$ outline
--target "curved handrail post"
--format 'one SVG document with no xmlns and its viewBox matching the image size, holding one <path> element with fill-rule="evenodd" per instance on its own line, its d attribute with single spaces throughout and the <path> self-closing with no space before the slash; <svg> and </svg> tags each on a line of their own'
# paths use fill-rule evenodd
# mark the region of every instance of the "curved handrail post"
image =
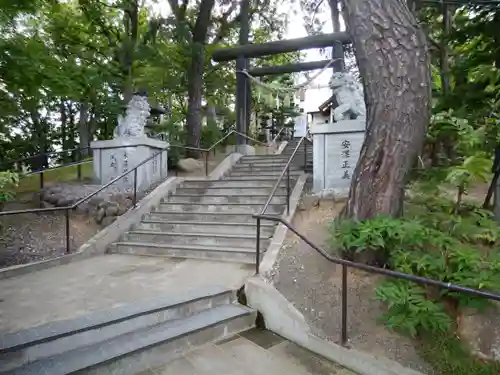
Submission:
<svg viewBox="0 0 500 375">
<path fill-rule="evenodd" d="M 447 290 L 485 298 L 491 300 L 500 301 L 500 294 L 490 292 L 471 288 L 414 275 L 391 270 L 386 268 L 380 268 L 332 256 L 325 250 L 315 245 L 288 222 L 281 217 L 262 214 L 251 215 L 258 220 L 266 220 L 283 224 L 297 236 L 313 249 L 326 259 L 334 263 L 342 266 L 342 283 L 341 287 L 342 293 L 341 301 L 342 306 L 341 329 L 341 341 L 342 345 L 346 345 L 348 341 L 347 330 L 347 310 L 348 306 L 347 299 L 347 272 L 349 267 L 371 273 L 385 276 L 416 283 L 416 284 L 436 287 L 443 290 Z"/>
</svg>

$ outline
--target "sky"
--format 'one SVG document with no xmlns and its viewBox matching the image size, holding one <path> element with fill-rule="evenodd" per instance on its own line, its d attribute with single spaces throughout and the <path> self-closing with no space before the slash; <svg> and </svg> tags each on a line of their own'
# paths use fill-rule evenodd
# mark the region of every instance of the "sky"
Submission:
<svg viewBox="0 0 500 375">
<path fill-rule="evenodd" d="M 308 36 L 303 23 L 303 17 L 298 0 L 283 3 L 281 11 L 289 14 L 289 23 L 285 35 L 286 39 L 298 38 Z M 304 105 L 305 112 L 314 111 L 326 100 L 331 96 L 331 90 L 322 88 L 324 89 L 308 89 L 306 93 L 306 99 Z M 312 49 L 303 51 L 306 55 L 303 61 L 314 61 L 327 59 L 331 52 L 327 51 L 328 56 L 322 55 L 318 49 Z M 327 7 L 323 6 L 323 12 L 318 15 L 318 19 L 325 22 L 323 32 L 328 33 L 332 32 L 332 24 L 330 18 L 330 11 Z M 161 0 L 150 4 L 154 11 L 166 16 L 170 11 L 167 1 Z M 310 85 L 327 85 L 332 71 L 328 69 L 316 78 Z M 305 82 L 305 77 L 301 75 L 297 77 L 299 83 Z M 344 30 L 345 28 L 343 20 L 341 18 L 341 29 Z M 312 71 L 310 76 L 313 76 L 316 72 Z"/>
</svg>

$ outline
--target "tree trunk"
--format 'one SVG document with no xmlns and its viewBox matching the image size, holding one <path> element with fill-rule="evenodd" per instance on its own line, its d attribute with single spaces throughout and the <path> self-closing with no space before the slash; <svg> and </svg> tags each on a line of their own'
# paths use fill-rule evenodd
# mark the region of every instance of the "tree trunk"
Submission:
<svg viewBox="0 0 500 375">
<path fill-rule="evenodd" d="M 330 9 L 331 13 L 332 24 L 333 28 L 333 32 L 339 32 L 340 30 L 340 13 L 338 7 L 338 0 L 329 0 Z"/>
<path fill-rule="evenodd" d="M 187 142 L 189 147 L 199 147 L 200 143 L 202 116 L 203 77 L 204 65 L 204 45 L 198 44 L 193 46 L 193 56 L 192 56 L 188 82 L 188 102 L 187 125 Z M 200 154 L 193 150 L 186 152 L 191 157 L 197 158 Z"/>
<path fill-rule="evenodd" d="M 428 52 L 424 35 L 405 3 L 399 0 L 344 0 L 349 32 L 353 39 L 358 65 L 363 82 L 367 109 L 367 127 L 366 136 L 353 177 L 348 200 L 343 213 L 344 216 L 361 220 L 371 218 L 378 214 L 383 214 L 395 217 L 402 214 L 405 183 L 423 143 L 430 116 L 430 104 L 431 84 Z"/>
<path fill-rule="evenodd" d="M 89 103 L 85 102 L 80 103 L 80 109 L 78 125 L 78 129 L 80 144 L 79 148 L 89 147 L 90 145 L 89 117 Z M 88 157 L 89 153 L 88 149 L 81 151 L 80 158 L 84 158 Z"/>
<path fill-rule="evenodd" d="M 200 143 L 202 114 L 202 107 L 203 85 L 204 81 L 203 77 L 205 64 L 205 46 L 207 38 L 208 29 L 210 25 L 212 10 L 216 0 L 202 0 L 192 34 L 192 48 L 191 63 L 188 80 L 188 105 L 187 124 L 188 146 L 193 147 L 199 147 Z M 188 155 L 192 157 L 199 157 L 199 152 L 189 151 Z"/>
<path fill-rule="evenodd" d="M 63 100 L 62 99 L 59 105 L 60 114 L 61 128 L 61 145 L 63 150 L 67 149 L 66 148 L 67 138 L 67 116 L 66 112 L 65 101 Z M 63 154 L 63 159 L 67 156 Z"/>
</svg>

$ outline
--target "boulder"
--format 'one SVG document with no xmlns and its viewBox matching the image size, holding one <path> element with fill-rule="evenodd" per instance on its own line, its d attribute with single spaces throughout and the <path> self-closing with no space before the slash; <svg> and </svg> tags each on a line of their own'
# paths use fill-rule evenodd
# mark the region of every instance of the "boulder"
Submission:
<svg viewBox="0 0 500 375">
<path fill-rule="evenodd" d="M 97 210 L 95 217 L 97 223 L 100 224 L 105 216 L 105 209 L 103 208 L 101 208 Z"/>
<path fill-rule="evenodd" d="M 100 208 L 104 208 L 104 209 L 111 205 L 112 202 L 106 200 L 102 200 L 98 205 L 97 207 Z"/>
<path fill-rule="evenodd" d="M 121 205 L 118 207 L 118 211 L 116 215 L 116 216 L 120 216 L 124 214 L 128 211 L 128 207 L 125 206 L 125 205 Z"/>
<path fill-rule="evenodd" d="M 50 203 L 55 205 L 62 197 L 58 194 L 46 194 L 45 198 L 44 196 L 44 200 L 45 200 Z"/>
<path fill-rule="evenodd" d="M 104 217 L 101 223 L 101 226 L 106 227 L 113 223 L 117 218 L 116 216 L 109 216 Z"/>
<path fill-rule="evenodd" d="M 182 171 L 187 172 L 191 172 L 199 170 L 203 168 L 204 166 L 204 162 L 191 158 L 187 158 L 185 159 L 180 159 L 177 166 Z"/>
<path fill-rule="evenodd" d="M 106 208 L 106 215 L 107 217 L 116 216 L 118 214 L 119 208 L 118 210 L 118 205 L 111 205 Z"/>
<path fill-rule="evenodd" d="M 60 198 L 55 205 L 57 206 L 55 207 L 64 207 L 72 205 L 74 202 L 74 198 L 70 197 L 60 197 Z"/>
<path fill-rule="evenodd" d="M 104 198 L 98 196 L 94 196 L 88 201 L 90 205 L 95 206 L 99 206 L 100 203 L 104 201 Z"/>
</svg>

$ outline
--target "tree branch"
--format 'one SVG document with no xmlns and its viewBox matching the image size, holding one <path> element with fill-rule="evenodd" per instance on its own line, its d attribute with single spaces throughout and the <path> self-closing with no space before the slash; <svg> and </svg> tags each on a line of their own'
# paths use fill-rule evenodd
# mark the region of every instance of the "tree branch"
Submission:
<svg viewBox="0 0 500 375">
<path fill-rule="evenodd" d="M 228 32 L 235 24 L 239 22 L 240 18 L 239 14 L 230 21 L 229 20 L 230 15 L 236 10 L 238 3 L 239 2 L 233 1 L 230 7 L 227 11 L 223 13 L 220 19 L 220 26 L 218 31 L 212 43 L 213 44 L 218 44 L 226 37 Z"/>
</svg>

